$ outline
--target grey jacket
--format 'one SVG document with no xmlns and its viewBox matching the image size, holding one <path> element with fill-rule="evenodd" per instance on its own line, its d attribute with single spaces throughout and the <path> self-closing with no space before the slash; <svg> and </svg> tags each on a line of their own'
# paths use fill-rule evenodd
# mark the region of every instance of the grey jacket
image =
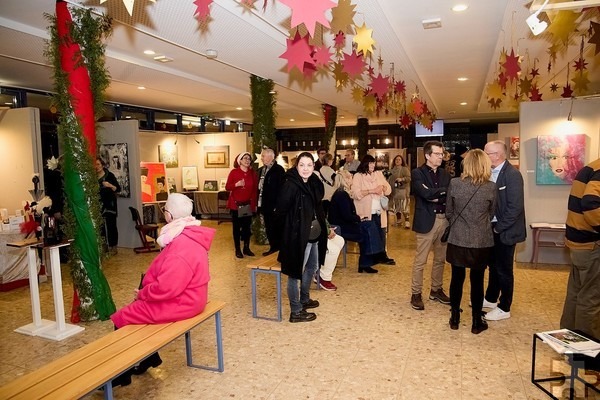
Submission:
<svg viewBox="0 0 600 400">
<path fill-rule="evenodd" d="M 458 246 L 470 248 L 484 248 L 494 246 L 494 240 L 491 221 L 496 207 L 496 184 L 490 181 L 486 182 L 479 186 L 473 184 L 470 178 L 464 180 L 460 178 L 453 178 L 450 182 L 446 202 L 446 217 L 452 225 L 449 236 L 448 243 Z"/>
</svg>

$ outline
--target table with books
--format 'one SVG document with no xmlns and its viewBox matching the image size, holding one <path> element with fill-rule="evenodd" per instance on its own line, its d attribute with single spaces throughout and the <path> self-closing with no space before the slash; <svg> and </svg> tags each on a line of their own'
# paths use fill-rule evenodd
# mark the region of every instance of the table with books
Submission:
<svg viewBox="0 0 600 400">
<path fill-rule="evenodd" d="M 597 388 L 597 376 L 590 382 L 580 375 L 580 371 L 588 371 L 590 370 L 598 372 L 600 369 L 600 341 L 597 339 L 578 331 L 573 331 L 566 329 L 534 333 L 533 337 L 532 352 L 532 363 L 531 382 L 551 398 L 556 399 L 560 398 L 541 384 L 548 383 L 552 385 L 559 383 L 561 387 L 568 384 L 568 399 L 573 400 L 577 390 L 575 386 L 577 382 L 580 382 L 585 392 L 585 399 L 590 390 L 600 394 L 600 389 Z M 567 374 L 552 370 L 552 376 L 540 378 L 536 376 L 536 368 L 537 346 L 537 341 L 542 341 L 546 344 L 553 350 L 564 357 L 564 361 L 568 364 L 569 373 Z"/>
</svg>

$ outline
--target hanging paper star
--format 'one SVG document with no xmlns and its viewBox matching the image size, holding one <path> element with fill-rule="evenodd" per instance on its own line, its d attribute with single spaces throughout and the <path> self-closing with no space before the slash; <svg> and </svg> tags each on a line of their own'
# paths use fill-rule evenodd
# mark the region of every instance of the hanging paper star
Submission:
<svg viewBox="0 0 600 400">
<path fill-rule="evenodd" d="M 411 102 L 412 108 L 414 115 L 419 116 L 421 116 L 424 112 L 424 107 L 423 102 L 419 99 L 413 99 Z"/>
<path fill-rule="evenodd" d="M 534 85 L 531 89 L 529 99 L 532 101 L 542 101 L 542 95 L 539 91 L 539 89 L 535 86 Z"/>
<path fill-rule="evenodd" d="M 387 93 L 389 85 L 389 77 L 387 76 L 383 77 L 380 72 L 377 77 L 373 79 L 369 85 L 373 92 L 377 97 L 381 99 Z"/>
<path fill-rule="evenodd" d="M 302 70 L 305 81 L 312 81 L 314 78 L 315 73 L 317 69 L 313 62 L 309 63 L 304 63 L 303 70 Z"/>
<path fill-rule="evenodd" d="M 363 99 L 363 90 L 361 87 L 357 86 L 356 86 L 352 88 L 352 95 L 353 101 L 357 103 L 361 103 Z"/>
<path fill-rule="evenodd" d="M 593 35 L 590 34 L 590 38 L 587 42 L 595 45 L 595 50 L 594 55 L 596 55 L 600 53 L 600 23 L 597 23 L 593 21 L 589 21 L 591 25 L 589 29 L 593 31 Z"/>
<path fill-rule="evenodd" d="M 563 92 L 561 95 L 561 97 L 566 98 L 571 98 L 573 93 L 573 91 L 570 86 L 570 84 L 567 84 L 567 85 L 563 87 Z"/>
<path fill-rule="evenodd" d="M 367 69 L 367 71 L 368 75 L 372 78 L 374 75 L 374 68 L 371 66 L 370 65 Z"/>
<path fill-rule="evenodd" d="M 501 68 L 503 69 L 503 64 L 506 62 L 507 52 L 505 49 L 506 48 L 503 48 L 500 53 L 499 60 L 498 62 Z"/>
<path fill-rule="evenodd" d="M 586 93 L 587 92 L 590 81 L 588 78 L 588 71 L 584 71 L 577 74 L 576 73 L 576 77 L 571 79 L 571 81 L 575 83 L 573 89 L 577 95 L 582 95 Z"/>
<path fill-rule="evenodd" d="M 132 16 L 133 9 L 135 1 L 136 0 L 122 0 L 130 16 Z M 102 4 L 106 2 L 108 0 L 100 0 L 100 4 Z M 155 3 L 156 0 L 149 0 L 154 3 Z"/>
<path fill-rule="evenodd" d="M 574 64 L 574 67 L 575 71 L 582 71 L 586 69 L 587 69 L 587 62 L 584 58 L 580 57 Z"/>
<path fill-rule="evenodd" d="M 369 94 L 363 97 L 363 108 L 367 111 L 373 111 L 376 109 L 377 103 L 374 95 L 373 94 Z"/>
<path fill-rule="evenodd" d="M 498 98 L 499 99 L 495 99 L 491 98 L 488 101 L 489 105 L 490 103 L 491 108 L 495 110 L 499 108 L 502 102 L 502 100 Z"/>
<path fill-rule="evenodd" d="M 433 127 L 433 120 L 432 116 L 428 114 L 424 114 L 419 120 L 420 124 L 430 131 L 432 131 Z"/>
<path fill-rule="evenodd" d="M 534 78 L 539 75 L 540 75 L 539 73 L 539 69 L 537 68 L 532 68 L 530 74 L 532 78 Z"/>
<path fill-rule="evenodd" d="M 358 55 L 354 49 L 351 54 L 344 53 L 344 58 L 342 62 L 344 72 L 348 73 L 351 78 L 356 79 L 360 77 L 364 71 L 366 64 L 362 55 Z"/>
<path fill-rule="evenodd" d="M 338 51 L 342 49 L 345 45 L 345 35 L 343 32 L 339 32 L 335 35 L 334 40 L 334 49 L 335 47 Z"/>
<path fill-rule="evenodd" d="M 355 9 L 356 5 L 351 4 L 350 0 L 339 0 L 338 5 L 332 9 L 332 17 L 330 25 L 331 31 L 336 33 L 338 32 L 342 32 L 350 34 L 354 33 L 353 27 L 354 23 L 354 17 L 356 13 Z"/>
<path fill-rule="evenodd" d="M 380 54 L 377 61 L 378 63 L 378 67 L 380 71 L 383 67 L 384 61 L 381 56 Z"/>
<path fill-rule="evenodd" d="M 494 83 L 490 84 L 487 89 L 487 97 L 490 98 L 501 98 L 503 94 L 503 90 L 501 86 L 499 85 L 498 81 L 494 81 Z"/>
<path fill-rule="evenodd" d="M 511 81 L 518 78 L 518 74 L 521 70 L 520 64 L 519 57 L 514 54 L 514 49 L 511 49 L 510 55 L 506 57 L 506 61 L 503 65 L 506 71 L 506 75 Z"/>
<path fill-rule="evenodd" d="M 196 5 L 196 12 L 195 10 L 194 15 L 199 21 L 203 21 L 205 20 L 209 17 L 210 13 L 209 5 L 214 1 L 212 0 L 196 0 L 192 3 Z"/>
<path fill-rule="evenodd" d="M 47 164 L 46 165 L 48 169 L 52 171 L 58 168 L 59 164 L 59 160 L 53 156 L 47 160 Z"/>
<path fill-rule="evenodd" d="M 357 46 L 357 52 L 362 51 L 365 57 L 373 51 L 375 42 L 372 38 L 372 34 L 373 30 L 367 28 L 365 22 L 361 27 L 357 27 L 356 31 L 356 35 L 354 36 L 353 41 Z"/>
<path fill-rule="evenodd" d="M 311 55 L 312 51 L 312 46 L 309 45 L 307 36 L 301 37 L 297 31 L 295 39 L 286 39 L 287 45 L 287 50 L 281 55 L 279 57 L 287 60 L 287 73 L 295 66 L 300 72 L 303 72 L 305 62 L 306 63 L 312 64 L 313 62 Z"/>
<path fill-rule="evenodd" d="M 412 125 L 413 121 L 411 117 L 408 114 L 404 113 L 400 116 L 400 117 L 398 122 L 402 129 L 407 129 Z"/>
<path fill-rule="evenodd" d="M 524 78 L 519 80 L 519 87 L 521 91 L 521 93 L 525 95 L 529 93 L 531 89 L 532 84 L 532 80 L 530 80 L 526 75 Z"/>
<path fill-rule="evenodd" d="M 557 12 L 547 30 L 549 32 L 552 34 L 552 41 L 556 44 L 561 42 L 565 45 L 567 45 L 569 36 L 571 34 L 575 31 L 577 26 L 576 21 L 581 14 L 571 11 L 567 10 L 562 10 Z"/>
<path fill-rule="evenodd" d="M 345 87 L 349 79 L 349 77 L 347 73 L 343 71 L 343 65 L 339 62 L 335 62 L 333 68 L 332 73 L 336 81 L 336 87 L 339 88 Z"/>
<path fill-rule="evenodd" d="M 506 89 L 507 84 L 508 82 L 508 78 L 504 72 L 503 72 L 499 74 L 498 78 L 498 82 L 501 87 L 503 90 Z"/>
<path fill-rule="evenodd" d="M 331 9 L 337 5 L 330 0 L 278 0 L 282 3 L 292 9 L 291 26 L 293 28 L 303 23 L 311 37 L 314 37 L 314 33 L 316 28 L 316 24 L 319 23 L 328 28 L 330 27 L 329 21 L 325 17 L 325 12 L 330 9 Z"/>
<path fill-rule="evenodd" d="M 313 55 L 313 59 L 316 66 L 323 67 L 328 67 L 331 60 L 332 53 L 330 53 L 330 47 L 324 45 L 321 46 L 316 47 Z"/>
<path fill-rule="evenodd" d="M 557 84 L 553 82 L 550 87 L 551 92 L 555 93 L 558 89 L 558 84 Z"/>
<path fill-rule="evenodd" d="M 405 96 L 406 86 L 405 82 L 403 81 L 397 81 L 394 87 L 395 92 L 404 96 Z"/>
</svg>

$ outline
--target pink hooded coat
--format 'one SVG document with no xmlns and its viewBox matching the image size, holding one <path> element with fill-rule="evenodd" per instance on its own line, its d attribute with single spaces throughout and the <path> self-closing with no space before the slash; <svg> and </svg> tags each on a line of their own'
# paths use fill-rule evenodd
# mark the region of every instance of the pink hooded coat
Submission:
<svg viewBox="0 0 600 400">
<path fill-rule="evenodd" d="M 176 321 L 190 318 L 202 312 L 207 302 L 208 283 L 210 279 L 209 273 L 208 252 L 215 234 L 215 229 L 198 226 L 188 226 L 171 243 L 166 246 L 150 265 L 143 280 L 143 288 L 139 290 L 136 300 L 119 310 L 110 317 L 117 328 L 132 324 L 156 324 Z"/>
</svg>

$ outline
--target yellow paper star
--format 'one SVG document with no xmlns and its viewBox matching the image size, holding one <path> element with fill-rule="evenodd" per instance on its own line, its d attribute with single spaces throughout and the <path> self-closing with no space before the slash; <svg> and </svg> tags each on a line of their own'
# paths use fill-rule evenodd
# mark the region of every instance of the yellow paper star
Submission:
<svg viewBox="0 0 600 400">
<path fill-rule="evenodd" d="M 357 86 L 355 86 L 352 90 L 352 95 L 353 101 L 357 103 L 361 103 L 363 100 L 363 90 L 361 87 Z"/>
<path fill-rule="evenodd" d="M 519 86 L 521 93 L 526 94 L 530 92 L 531 90 L 532 82 L 533 81 L 526 76 L 522 79 L 520 79 Z"/>
<path fill-rule="evenodd" d="M 583 71 L 580 73 L 576 74 L 576 76 L 570 80 L 574 83 L 573 91 L 578 95 L 585 95 L 588 90 L 588 83 L 589 85 L 590 81 L 588 78 L 588 71 Z"/>
<path fill-rule="evenodd" d="M 508 56 L 506 49 L 503 48 L 500 54 L 499 61 L 498 61 L 500 66 L 503 70 L 504 67 L 503 66 L 506 62 L 507 54 Z"/>
<path fill-rule="evenodd" d="M 338 88 L 345 87 L 348 81 L 348 75 L 347 73 L 343 71 L 343 65 L 339 62 L 335 62 L 333 68 L 332 73 L 336 81 L 336 87 Z"/>
<path fill-rule="evenodd" d="M 339 0 L 338 5 L 332 9 L 332 19 L 330 23 L 331 31 L 335 34 L 341 31 L 347 34 L 353 34 L 354 32 L 353 28 L 354 24 L 354 17 L 356 13 L 355 9 L 356 5 L 351 4 L 350 0 Z"/>
<path fill-rule="evenodd" d="M 561 10 L 557 12 L 556 16 L 552 20 L 551 24 L 549 25 L 548 30 L 552 35 L 552 42 L 555 43 L 561 42 L 566 45 L 568 43 L 568 39 L 569 35 L 574 33 L 576 29 L 576 21 L 580 14 L 572 11 Z"/>
<path fill-rule="evenodd" d="M 375 110 L 377 105 L 375 97 L 373 94 L 368 94 L 370 95 L 364 96 L 363 106 L 365 110 L 369 111 L 373 111 Z"/>
<path fill-rule="evenodd" d="M 372 38 L 372 34 L 373 30 L 367 28 L 365 23 L 360 27 L 356 27 L 356 34 L 353 39 L 353 42 L 357 44 L 357 53 L 363 50 L 363 55 L 366 57 L 368 54 L 373 52 L 375 42 Z"/>
<path fill-rule="evenodd" d="M 497 99 L 502 97 L 502 88 L 499 83 L 496 79 L 493 83 L 488 86 L 487 91 L 487 95 L 488 99 L 491 98 L 495 98 Z"/>
<path fill-rule="evenodd" d="M 122 0 L 130 16 L 132 16 L 133 9 L 135 1 L 136 0 Z M 100 4 L 102 4 L 109 0 L 100 0 Z M 155 0 L 148 0 L 154 3 L 157 1 Z"/>
</svg>

